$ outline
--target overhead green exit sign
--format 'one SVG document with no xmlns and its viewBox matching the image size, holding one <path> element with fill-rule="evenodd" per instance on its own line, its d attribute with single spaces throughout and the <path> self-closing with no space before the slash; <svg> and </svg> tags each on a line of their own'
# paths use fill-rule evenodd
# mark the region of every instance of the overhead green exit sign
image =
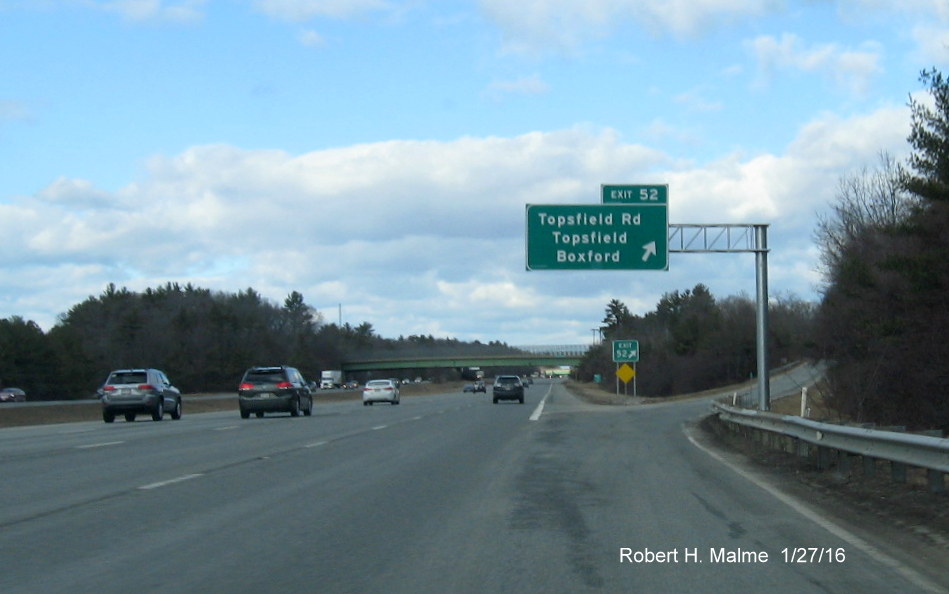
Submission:
<svg viewBox="0 0 949 594">
<path fill-rule="evenodd" d="M 601 190 L 602 204 L 645 204 L 668 205 L 668 184 L 639 185 L 619 184 L 601 184 Z"/>
<path fill-rule="evenodd" d="M 627 204 L 537 205 L 527 204 L 526 209 L 526 246 L 528 270 L 668 270 L 668 212 L 665 204 Z"/>
</svg>

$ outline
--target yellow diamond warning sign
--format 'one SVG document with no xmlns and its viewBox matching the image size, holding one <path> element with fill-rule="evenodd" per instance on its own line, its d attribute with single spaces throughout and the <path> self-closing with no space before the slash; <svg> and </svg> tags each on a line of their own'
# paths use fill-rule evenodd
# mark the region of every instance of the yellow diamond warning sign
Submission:
<svg viewBox="0 0 949 594">
<path fill-rule="evenodd" d="M 629 383 L 636 375 L 635 370 L 628 364 L 624 363 L 624 364 L 620 366 L 616 372 L 617 377 L 625 383 Z"/>
</svg>

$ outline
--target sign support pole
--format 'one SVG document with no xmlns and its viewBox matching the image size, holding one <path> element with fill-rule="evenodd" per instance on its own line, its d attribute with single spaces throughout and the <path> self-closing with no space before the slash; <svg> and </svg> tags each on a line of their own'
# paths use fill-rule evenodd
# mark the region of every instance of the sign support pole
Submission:
<svg viewBox="0 0 949 594">
<path fill-rule="evenodd" d="M 771 409 L 768 360 L 767 353 L 768 317 L 768 270 L 767 225 L 755 225 L 756 288 L 757 292 L 756 341 L 759 398 L 759 410 L 766 411 Z"/>
</svg>

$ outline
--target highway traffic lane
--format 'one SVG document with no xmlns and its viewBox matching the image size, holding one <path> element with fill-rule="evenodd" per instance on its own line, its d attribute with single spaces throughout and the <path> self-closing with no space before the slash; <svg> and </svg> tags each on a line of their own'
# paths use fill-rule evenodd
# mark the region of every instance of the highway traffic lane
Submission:
<svg viewBox="0 0 949 594">
<path fill-rule="evenodd" d="M 625 409 L 592 409 L 557 390 L 546 403 L 544 417 L 521 433 L 522 444 L 497 461 L 494 479 L 480 488 L 482 496 L 467 512 L 450 517 L 437 534 L 419 543 L 423 548 L 415 555 L 425 563 L 404 563 L 400 569 L 375 583 L 390 592 L 483 591 L 571 592 L 603 591 L 672 592 L 768 591 L 773 592 L 920 592 L 915 584 L 806 519 L 691 445 L 682 432 L 682 420 L 705 406 L 699 403 Z M 781 550 L 797 547 L 819 547 L 844 552 L 846 560 L 806 564 L 784 562 Z M 757 562 L 730 563 L 728 554 L 756 553 Z M 623 562 L 623 552 L 643 562 Z"/>
<path fill-rule="evenodd" d="M 478 401 L 453 394 L 392 407 L 353 408 L 351 413 L 329 418 L 324 426 L 317 417 L 237 420 L 236 429 L 228 430 L 228 446 L 222 449 L 214 436 L 201 447 L 181 446 L 206 460 L 232 446 L 245 452 L 194 474 L 188 461 L 168 469 L 165 480 L 132 486 L 124 478 L 114 483 L 111 492 L 99 498 L 78 497 L 53 510 L 3 525 L 0 537 L 7 570 L 0 576 L 0 591 L 128 591 L 143 585 L 175 591 L 262 591 L 281 581 L 274 574 L 298 575 L 301 563 L 295 556 L 308 556 L 314 537 L 326 548 L 323 559 L 341 550 L 311 522 L 325 522 L 329 517 L 343 534 L 352 523 L 341 519 L 356 504 L 355 519 L 391 514 L 395 500 L 387 486 L 397 478 L 408 476 L 424 485 L 428 474 L 399 471 L 400 464 L 410 465 L 420 452 L 438 452 L 439 441 L 457 441 L 463 432 L 481 432 L 466 419 L 465 408 L 492 406 L 485 398 Z M 101 456 L 85 468 L 90 473 L 96 467 L 113 466 L 100 477 L 110 483 L 127 452 L 102 447 Z M 392 428 L 415 438 L 394 444 L 385 434 Z M 284 441 L 261 446 L 261 434 Z M 312 591 L 309 581 L 295 583 L 296 591 Z M 215 428 L 227 430 L 231 419 L 220 419 Z M 356 522 L 354 526 L 372 536 L 374 530 Z M 151 448 L 136 446 L 146 461 Z M 410 427 L 425 420 L 428 430 Z M 288 434 L 294 435 L 295 444 L 289 448 Z M 360 566 L 364 558 L 356 555 L 352 560 Z M 360 573 L 354 569 L 345 579 Z M 412 441 L 424 441 L 422 448 Z"/>
<path fill-rule="evenodd" d="M 707 550 L 735 546 L 771 552 L 774 546 L 846 546 L 790 511 L 689 444 L 680 431 L 683 418 L 694 414 L 696 404 L 591 411 L 556 387 L 539 422 L 527 420 L 543 393 L 535 387 L 528 394 L 528 406 L 475 401 L 392 423 L 373 413 L 359 432 L 264 455 L 190 479 L 89 504 L 3 529 L 3 538 L 29 543 L 8 560 L 13 572 L 0 579 L 4 591 L 175 591 L 468 592 L 520 590 L 530 592 L 634 591 L 717 591 L 743 588 L 753 591 L 915 591 L 896 575 L 848 548 L 846 564 L 803 565 L 778 563 L 752 564 L 710 563 Z M 677 563 L 620 563 L 622 550 L 680 551 Z M 181 502 L 175 522 L 148 512 L 168 497 Z M 58 547 L 53 555 L 34 542 L 51 534 Z M 142 559 L 172 559 L 173 570 L 141 563 Z M 705 562 L 684 563 L 690 548 Z"/>
<path fill-rule="evenodd" d="M 216 469 L 306 446 L 318 441 L 330 441 L 367 431 L 380 422 L 400 422 L 422 415 L 433 415 L 473 404 L 473 400 L 453 394 L 408 399 L 401 406 L 363 408 L 361 403 L 347 402 L 325 404 L 315 407 L 313 417 L 290 418 L 286 415 L 269 415 L 263 418 L 240 419 L 237 413 L 210 413 L 186 416 L 179 421 L 137 421 L 133 423 L 79 423 L 0 429 L 0 482 L 0 526 L 134 490 L 142 486 L 193 474 L 207 473 Z"/>
</svg>

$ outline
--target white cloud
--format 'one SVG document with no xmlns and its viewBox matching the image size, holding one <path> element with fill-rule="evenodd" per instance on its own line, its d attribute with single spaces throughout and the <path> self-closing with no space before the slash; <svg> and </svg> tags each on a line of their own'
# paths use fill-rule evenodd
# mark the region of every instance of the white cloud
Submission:
<svg viewBox="0 0 949 594">
<path fill-rule="evenodd" d="M 391 2 L 384 0 L 255 0 L 254 4 L 259 11 L 271 17 L 296 22 L 300 22 L 320 17 L 344 18 L 375 11 L 384 10 L 392 6 Z"/>
<path fill-rule="evenodd" d="M 175 1 L 159 0 L 114 0 L 110 1 L 88 1 L 92 6 L 110 12 L 119 13 L 123 18 L 132 21 L 192 22 L 203 18 L 203 8 L 208 0 L 179 0 Z"/>
<path fill-rule="evenodd" d="M 802 39 L 795 34 L 785 33 L 779 38 L 771 36 L 760 36 L 746 44 L 758 62 L 759 74 L 758 84 L 765 85 L 770 84 L 773 78 L 788 70 L 822 74 L 832 80 L 838 87 L 860 94 L 865 93 L 869 86 L 871 79 L 881 71 L 880 63 L 882 50 L 876 44 L 868 43 L 860 50 L 843 48 L 836 43 L 813 44 L 808 47 Z"/>
<path fill-rule="evenodd" d="M 512 80 L 504 81 L 494 81 L 489 85 L 484 94 L 488 98 L 495 101 L 499 101 L 509 95 L 541 95 L 549 92 L 550 88 L 548 84 L 541 79 L 539 75 L 533 73 L 533 75 Z"/>
<path fill-rule="evenodd" d="M 913 29 L 912 35 L 918 46 L 919 61 L 925 64 L 929 64 L 944 65 L 949 63 L 949 27 L 946 26 L 940 27 L 928 25 L 919 25 Z"/>
<path fill-rule="evenodd" d="M 806 268 L 814 212 L 833 197 L 839 177 L 875 160 L 878 150 L 903 145 L 909 122 L 905 106 L 847 119 L 828 115 L 805 126 L 784 154 L 729 155 L 712 162 L 686 166 L 651 148 L 624 142 L 612 130 L 581 127 L 509 137 L 465 137 L 452 141 L 389 141 L 293 155 L 282 151 L 246 150 L 227 145 L 197 146 L 173 156 L 156 156 L 147 163 L 147 176 L 112 193 L 83 180 L 59 179 L 35 195 L 0 204 L 0 235 L 11 240 L 1 257 L 0 280 L 8 290 L 0 303 L 0 316 L 25 313 L 48 328 L 56 315 L 111 282 L 138 290 L 175 280 L 231 292 L 251 286 L 277 302 L 295 289 L 333 321 L 340 303 L 348 322 L 368 321 L 385 337 L 419 333 L 514 342 L 585 342 L 610 298 L 619 298 L 638 311 L 652 308 L 663 292 L 704 282 L 722 297 L 748 289 L 753 267 L 676 255 L 669 273 L 642 274 L 524 272 L 524 206 L 528 203 L 597 203 L 601 182 L 665 181 L 670 184 L 671 223 L 772 223 L 772 236 L 793 238 L 771 246 L 776 270 L 774 291 L 807 292 L 793 276 Z M 61 280 L 38 281 L 51 273 Z"/>
<path fill-rule="evenodd" d="M 19 101 L 7 100 L 0 100 L 0 126 L 6 122 L 25 121 L 30 121 L 33 117 L 32 112 L 25 103 Z"/>
<path fill-rule="evenodd" d="M 507 48 L 513 51 L 573 50 L 587 41 L 611 34 L 621 27 L 631 24 L 638 25 L 637 34 L 645 33 L 656 36 L 668 34 L 683 37 L 694 35 L 724 21 L 762 15 L 780 8 L 783 3 L 775 0 L 525 0 L 517 2 L 506 0 L 479 0 L 482 10 L 503 32 Z"/>
<path fill-rule="evenodd" d="M 307 47 L 318 48 L 324 47 L 326 44 L 325 38 L 317 32 L 312 30 L 305 30 L 300 32 L 298 38 L 301 44 Z"/>
<path fill-rule="evenodd" d="M 704 98 L 698 89 L 692 89 L 674 97 L 674 101 L 679 104 L 694 112 L 711 112 L 723 110 L 723 103 L 716 101 L 710 101 Z"/>
</svg>

